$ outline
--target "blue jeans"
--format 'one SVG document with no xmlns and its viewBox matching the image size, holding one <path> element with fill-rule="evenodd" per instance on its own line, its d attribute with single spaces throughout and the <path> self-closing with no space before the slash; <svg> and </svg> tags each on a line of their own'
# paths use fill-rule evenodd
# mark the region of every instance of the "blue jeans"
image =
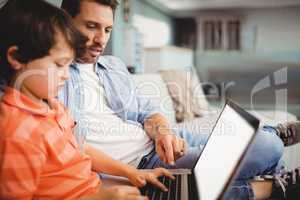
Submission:
<svg viewBox="0 0 300 200">
<path fill-rule="evenodd" d="M 280 138 L 276 135 L 274 130 L 271 128 L 264 128 L 260 129 L 251 147 L 246 155 L 244 163 L 235 180 L 231 186 L 227 191 L 224 199 L 244 199 L 254 199 L 254 194 L 251 187 L 249 183 L 254 177 L 260 175 L 273 174 L 280 170 L 283 166 L 280 160 L 283 154 L 284 146 Z M 148 157 L 150 159 L 142 160 L 138 168 L 149 169 L 160 167 L 164 167 L 169 169 L 176 168 L 187 168 L 191 169 L 193 167 L 207 140 L 209 135 L 207 134 L 190 134 L 185 131 L 178 131 L 177 134 L 180 137 L 186 140 L 189 148 L 186 155 L 177 160 L 174 166 L 168 165 L 161 161 L 156 153 L 154 153 Z"/>
</svg>

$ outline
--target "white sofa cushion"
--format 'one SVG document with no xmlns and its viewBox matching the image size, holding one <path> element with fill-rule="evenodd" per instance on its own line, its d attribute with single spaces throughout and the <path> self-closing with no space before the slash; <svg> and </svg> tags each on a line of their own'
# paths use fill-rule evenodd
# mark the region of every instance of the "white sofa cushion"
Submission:
<svg viewBox="0 0 300 200">
<path fill-rule="evenodd" d="M 169 120 L 170 124 L 175 124 L 176 122 L 175 115 L 175 111 L 173 105 L 173 103 L 166 86 L 161 77 L 159 74 L 137 74 L 132 76 L 136 84 L 138 90 L 141 95 L 150 99 L 154 105 L 159 107 L 162 112 L 167 118 Z"/>
<path fill-rule="evenodd" d="M 201 117 L 205 115 L 208 110 L 209 105 L 203 92 L 202 86 L 200 83 L 196 73 L 191 69 L 181 70 L 177 70 L 170 69 L 168 70 L 161 70 L 160 73 L 163 79 L 167 86 L 175 107 L 176 119 L 179 123 L 180 122 L 188 120 L 191 120 L 197 117 Z"/>
</svg>

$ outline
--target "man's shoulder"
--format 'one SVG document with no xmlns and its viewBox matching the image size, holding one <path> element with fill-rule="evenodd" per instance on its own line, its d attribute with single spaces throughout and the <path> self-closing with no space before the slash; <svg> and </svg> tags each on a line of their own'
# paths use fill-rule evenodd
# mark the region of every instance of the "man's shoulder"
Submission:
<svg viewBox="0 0 300 200">
<path fill-rule="evenodd" d="M 99 57 L 98 62 L 99 63 L 105 67 L 109 69 L 116 70 L 127 70 L 126 65 L 120 58 L 114 56 L 106 55 L 104 56 Z"/>
</svg>

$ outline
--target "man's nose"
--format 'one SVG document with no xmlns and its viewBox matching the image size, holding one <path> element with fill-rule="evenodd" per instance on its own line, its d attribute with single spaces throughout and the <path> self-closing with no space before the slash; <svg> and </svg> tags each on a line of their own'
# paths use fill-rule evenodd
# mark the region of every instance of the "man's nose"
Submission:
<svg viewBox="0 0 300 200">
<path fill-rule="evenodd" d="M 101 45 L 101 46 L 105 44 L 106 42 L 106 37 L 105 39 L 106 35 L 105 37 L 105 31 L 101 31 L 103 30 L 99 31 L 96 33 L 94 38 L 94 42 Z"/>
</svg>

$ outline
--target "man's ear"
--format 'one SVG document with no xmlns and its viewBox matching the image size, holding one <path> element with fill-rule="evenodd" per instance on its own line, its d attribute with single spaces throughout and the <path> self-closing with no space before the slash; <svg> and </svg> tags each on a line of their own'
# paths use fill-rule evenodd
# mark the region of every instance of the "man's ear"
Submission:
<svg viewBox="0 0 300 200">
<path fill-rule="evenodd" d="M 11 67 L 15 70 L 19 70 L 23 68 L 24 67 L 24 63 L 21 63 L 19 60 L 18 51 L 18 47 L 16 46 L 12 46 L 8 48 L 6 56 L 7 56 L 7 60 Z"/>
</svg>

